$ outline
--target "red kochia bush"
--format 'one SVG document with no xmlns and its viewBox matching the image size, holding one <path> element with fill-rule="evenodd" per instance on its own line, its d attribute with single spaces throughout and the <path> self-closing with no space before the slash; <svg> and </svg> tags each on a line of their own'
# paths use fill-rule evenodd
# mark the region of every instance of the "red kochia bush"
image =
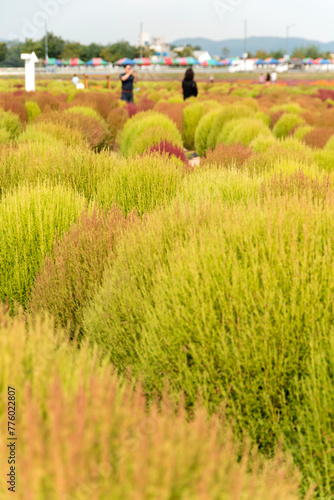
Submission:
<svg viewBox="0 0 334 500">
<path fill-rule="evenodd" d="M 10 111 L 19 116 L 21 122 L 26 123 L 27 121 L 27 113 L 25 105 L 25 93 L 19 96 L 14 96 L 13 93 L 5 92 L 0 94 L 0 108 L 2 108 L 6 111 Z"/>
<path fill-rule="evenodd" d="M 162 113 L 168 116 L 176 125 L 182 134 L 184 126 L 183 117 L 183 110 L 185 106 L 183 103 L 158 102 L 155 106 L 154 110 Z"/>
<path fill-rule="evenodd" d="M 319 97 L 322 101 L 326 101 L 328 99 L 334 100 L 334 90 L 326 89 L 319 89 L 318 91 L 318 95 L 315 97 Z"/>
<path fill-rule="evenodd" d="M 221 167 L 228 167 L 232 165 L 238 168 L 242 168 L 246 162 L 254 153 L 251 148 L 238 144 L 227 145 L 223 144 L 219 144 L 213 151 L 209 149 L 205 157 L 200 164 L 203 166 L 211 164 L 215 164 Z"/>
<path fill-rule="evenodd" d="M 105 120 L 112 110 L 118 107 L 118 103 L 116 98 L 111 93 L 91 92 L 87 93 L 83 92 L 79 92 L 73 99 L 71 103 L 72 106 L 78 106 L 78 105 L 91 107 L 97 111 Z"/>
<path fill-rule="evenodd" d="M 140 102 L 135 104 L 133 103 L 129 103 L 127 107 L 129 116 L 130 118 L 136 114 L 140 112 L 152 110 L 156 104 L 155 101 L 150 100 L 146 98 L 143 98 Z"/>
<path fill-rule="evenodd" d="M 118 133 L 121 131 L 125 123 L 129 119 L 129 115 L 126 107 L 122 108 L 116 108 L 111 110 L 107 118 L 107 124 L 109 129 L 110 137 L 110 145 L 111 147 L 115 146 Z"/>
<path fill-rule="evenodd" d="M 303 141 L 309 146 L 313 148 L 323 148 L 331 137 L 334 135 L 334 128 L 322 127 L 316 127 L 304 136 Z"/>
<path fill-rule="evenodd" d="M 107 211 L 100 211 L 95 209 L 91 215 L 85 211 L 74 226 L 59 240 L 54 241 L 53 255 L 46 256 L 31 295 L 30 306 L 31 312 L 46 311 L 53 315 L 57 323 L 64 327 L 69 326 L 72 333 L 81 326 L 83 306 L 92 298 L 97 286 L 101 283 L 104 270 L 110 261 L 117 241 L 121 234 L 136 218 L 133 214 L 125 219 L 119 207 L 114 207 Z"/>
<path fill-rule="evenodd" d="M 168 141 L 161 141 L 160 144 L 155 144 L 149 148 L 148 147 L 147 153 L 155 153 L 166 154 L 169 156 L 175 156 L 183 161 L 184 164 L 188 165 L 188 161 L 183 150 L 183 149 Z"/>
</svg>

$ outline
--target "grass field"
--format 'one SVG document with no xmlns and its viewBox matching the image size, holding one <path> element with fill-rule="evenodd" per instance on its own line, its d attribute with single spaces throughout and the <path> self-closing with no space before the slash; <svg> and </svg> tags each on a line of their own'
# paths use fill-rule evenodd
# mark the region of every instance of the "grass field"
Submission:
<svg viewBox="0 0 334 500">
<path fill-rule="evenodd" d="M 0 79 L 0 430 L 0 498 L 11 498 L 13 486 L 19 500 L 332 500 L 334 491 L 334 83 L 326 79 L 282 80 L 275 86 L 258 85 L 243 75 L 242 81 L 199 82 L 199 97 L 183 101 L 178 80 L 142 81 L 132 106 L 119 100 L 120 82 L 114 80 L 110 91 L 94 80 L 89 91 L 77 91 L 69 80 L 38 79 L 36 92 L 27 94 L 20 79 Z M 6 444 L 16 436 L 13 454 Z"/>
</svg>

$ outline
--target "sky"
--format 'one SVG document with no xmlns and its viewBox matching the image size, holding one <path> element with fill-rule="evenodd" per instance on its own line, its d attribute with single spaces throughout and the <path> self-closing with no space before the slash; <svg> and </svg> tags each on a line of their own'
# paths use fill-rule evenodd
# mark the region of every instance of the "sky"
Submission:
<svg viewBox="0 0 334 500">
<path fill-rule="evenodd" d="M 93 42 L 105 44 L 115 42 L 124 39 L 133 44 L 138 40 L 140 22 L 143 21 L 143 30 L 152 36 L 165 37 L 166 42 L 171 42 L 175 39 L 189 37 L 201 37 L 219 40 L 230 38 L 243 38 L 244 22 L 247 18 L 248 36 L 286 36 L 286 25 L 294 25 L 290 30 L 290 36 L 329 42 L 334 39 L 333 21 L 334 3 L 329 0 L 304 0 L 298 3 L 290 0 L 281 0 L 277 3 L 270 0 L 120 0 L 31 0 L 10 0 L 2 10 L 0 21 L 0 39 L 20 39 L 29 38 L 40 39 L 44 34 L 45 19 L 49 30 L 66 39 L 87 44 Z"/>
</svg>

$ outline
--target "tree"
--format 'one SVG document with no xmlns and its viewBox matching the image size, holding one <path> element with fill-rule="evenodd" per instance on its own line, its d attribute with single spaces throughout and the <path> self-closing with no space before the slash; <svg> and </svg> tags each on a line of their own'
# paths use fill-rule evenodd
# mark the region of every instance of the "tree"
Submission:
<svg viewBox="0 0 334 500">
<path fill-rule="evenodd" d="M 1 66 L 4 67 L 22 67 L 24 66 L 24 62 L 21 58 L 22 48 L 22 43 L 21 43 L 17 41 L 11 41 L 13 42 L 8 42 L 7 47 L 7 53 L 5 59 L 1 62 Z"/>
<path fill-rule="evenodd" d="M 87 46 L 82 45 L 81 47 L 80 58 L 85 61 L 88 61 L 95 57 L 99 56 L 104 47 L 103 46 L 99 44 L 92 43 Z"/>
<path fill-rule="evenodd" d="M 283 58 L 285 54 L 285 53 L 286 52 L 281 49 L 275 51 L 271 51 L 269 55 L 274 58 L 277 59 Z"/>
<path fill-rule="evenodd" d="M 174 49 L 174 52 L 180 57 L 194 57 L 194 50 L 196 50 L 196 48 L 188 44 L 187 45 L 183 47 L 178 49 Z"/>
<path fill-rule="evenodd" d="M 4 60 L 5 60 L 6 57 L 8 52 L 6 43 L 2 42 L 0 44 L 0 62 Z"/>
<path fill-rule="evenodd" d="M 48 48 L 48 56 L 52 58 L 60 58 L 64 51 L 65 45 L 65 41 L 60 37 L 55 36 L 52 32 L 48 32 L 47 34 Z M 45 37 L 44 37 L 39 41 L 39 45 L 43 55 L 45 58 Z"/>
<path fill-rule="evenodd" d="M 222 49 L 222 54 L 224 58 L 226 58 L 230 55 L 230 51 L 225 45 Z"/>
<path fill-rule="evenodd" d="M 64 50 L 61 56 L 61 57 L 65 59 L 76 58 L 80 58 L 82 49 L 82 45 L 78 42 L 67 42 L 66 41 Z"/>
<path fill-rule="evenodd" d="M 295 49 L 292 55 L 292 57 L 303 59 L 303 58 L 310 57 L 314 59 L 316 59 L 322 56 L 321 52 L 319 48 L 320 47 L 315 44 L 311 44 L 307 46 L 302 46 L 298 48 Z"/>
<path fill-rule="evenodd" d="M 125 41 L 121 41 L 114 44 L 108 46 L 102 49 L 100 53 L 100 57 L 101 57 L 107 61 L 114 62 L 122 58 L 127 57 L 133 59 L 136 55 L 136 49 L 127 42 Z"/>
<path fill-rule="evenodd" d="M 39 41 L 35 41 L 31 39 L 26 38 L 24 43 L 22 45 L 21 49 L 23 53 L 30 53 L 35 52 L 38 58 L 40 58 L 44 56 L 45 50 L 42 49 L 41 44 Z"/>
<path fill-rule="evenodd" d="M 148 46 L 142 46 L 142 57 L 149 58 L 154 55 L 155 51 Z M 135 57 L 140 57 L 140 51 L 141 53 L 140 47 L 135 47 Z"/>
<path fill-rule="evenodd" d="M 264 50 L 257 50 L 257 52 L 256 52 L 254 57 L 260 59 L 264 59 L 268 58 L 268 53 Z"/>
</svg>

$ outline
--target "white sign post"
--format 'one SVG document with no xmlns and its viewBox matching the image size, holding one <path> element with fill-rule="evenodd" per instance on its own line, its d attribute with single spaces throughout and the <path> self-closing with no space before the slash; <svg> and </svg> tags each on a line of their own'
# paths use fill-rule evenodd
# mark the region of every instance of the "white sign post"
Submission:
<svg viewBox="0 0 334 500">
<path fill-rule="evenodd" d="M 35 91 L 35 65 L 38 61 L 38 59 L 34 51 L 30 54 L 21 54 L 21 59 L 26 61 L 25 62 L 25 88 L 27 92 L 34 91 Z"/>
</svg>

